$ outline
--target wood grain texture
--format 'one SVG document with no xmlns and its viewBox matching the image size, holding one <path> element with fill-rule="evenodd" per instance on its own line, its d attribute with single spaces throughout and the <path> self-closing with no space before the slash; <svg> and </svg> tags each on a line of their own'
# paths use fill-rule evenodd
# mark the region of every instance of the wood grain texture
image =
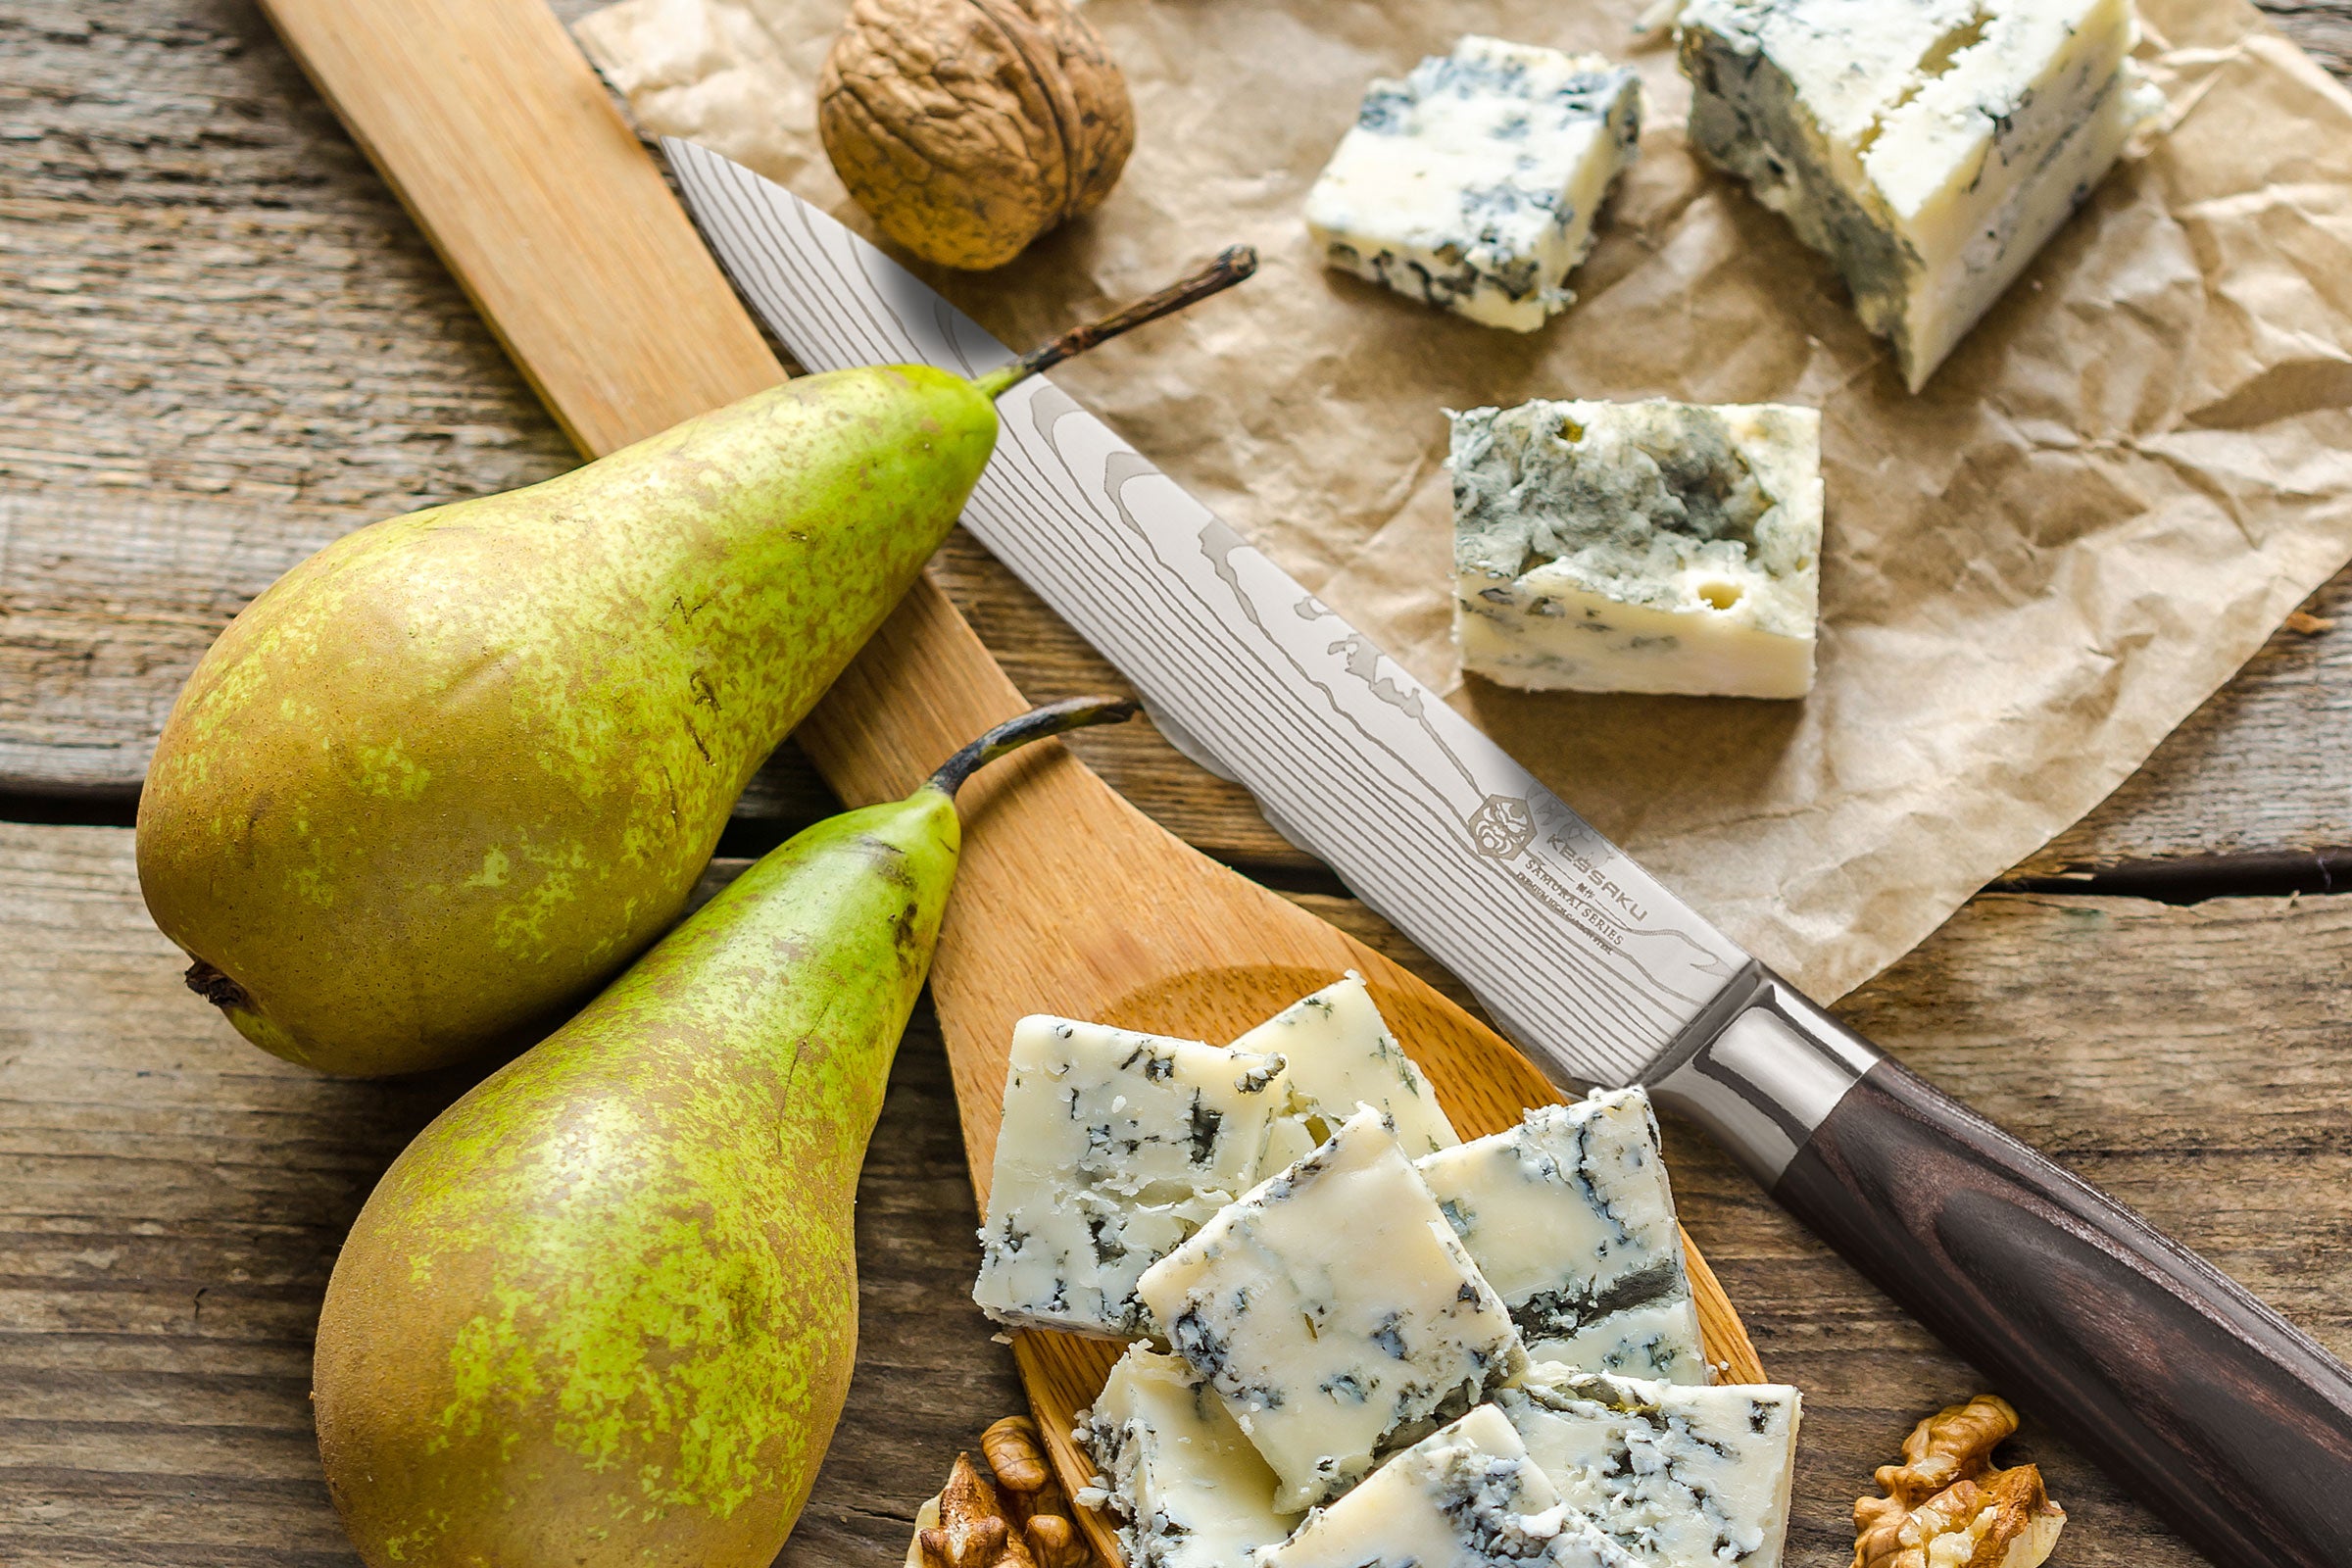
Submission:
<svg viewBox="0 0 2352 1568">
<path fill-rule="evenodd" d="M 405 1143 L 489 1065 L 390 1084 L 330 1080 L 254 1052 L 175 979 L 182 958 L 145 917 L 124 830 L 0 825 L 0 944 L 11 956 L 11 1009 L 0 1029 L 0 1561 L 17 1568 L 92 1564 L 356 1564 L 326 1498 L 309 1415 L 311 1342 L 320 1297 L 342 1237 L 376 1179 Z M 950 1457 L 1021 1398 L 1011 1361 L 965 1300 L 979 1255 L 954 1106 L 931 1011 L 923 1008 L 904 1045 L 857 1200 L 861 1334 L 851 1408 L 788 1554 L 791 1563 L 877 1565 L 898 1560 L 916 1502 L 936 1488 Z"/>
<path fill-rule="evenodd" d="M 1896 1297 L 1943 1341 L 2055 1428 L 2097 1451 L 2186 1537 L 2219 1561 L 2277 1562 L 2288 1568 L 2335 1568 L 2352 1559 L 2352 1494 L 2340 1483 L 2352 1470 L 2352 1376 L 2207 1262 L 2147 1233 L 2128 1211 L 1941 1095 L 1894 1060 L 1880 1060 L 1824 1120 L 1772 1190 L 1777 1200 Z"/>
<path fill-rule="evenodd" d="M 375 1178 L 410 1135 L 471 1081 L 464 1072 L 397 1085 L 325 1080 L 253 1052 L 177 983 L 177 956 L 143 916 L 123 830 L 0 825 L 0 949 L 12 955 L 12 1009 L 0 1029 L 0 1561 L 17 1568 L 123 1564 L 352 1564 L 319 1484 L 307 1405 L 310 1335 L 336 1245 Z M 2044 1146 L 2224 1267 L 2339 1354 L 2352 1348 L 2352 1093 L 2339 1066 L 2348 1031 L 2339 978 L 2352 963 L 2352 900 L 2234 901 L 2182 909 L 2116 901 L 1988 896 L 1840 1010 L 1927 1075 Z M 1019 1399 L 1011 1359 L 963 1294 L 977 1262 L 973 1203 L 938 1035 L 926 1005 L 904 1047 L 858 1196 L 862 1342 L 849 1409 L 809 1508 L 781 1561 L 788 1568 L 871 1568 L 898 1560 L 914 1506 L 937 1488 L 954 1453 Z M 1682 1214 L 1737 1296 L 1772 1369 L 1807 1391 L 1790 1562 L 1836 1568 L 1850 1550 L 1849 1504 L 1922 1413 L 1983 1388 L 1982 1380 L 1791 1221 L 1694 1133 L 1667 1128 Z M 2011 1452 L 2041 1464 L 2072 1518 L 2059 1560 L 2075 1568 L 2181 1568 L 2202 1560 L 2031 1418 Z M 1349 900 L 1301 901 L 1408 967 L 1430 962 Z"/>
<path fill-rule="evenodd" d="M 2343 0 L 2256 0 L 2256 4 L 2265 11 L 2285 34 L 2311 53 L 2326 69 L 2340 77 L 2352 77 L 2352 7 Z"/>
<path fill-rule="evenodd" d="M 226 617 L 288 565 L 335 535 L 374 517 L 544 478 L 572 462 L 568 447 L 452 279 L 245 0 L 0 0 L 0 791 L 131 793 L 176 688 Z M 2282 634 L 2104 808 L 2032 862 L 2032 869 L 2274 846 L 2352 845 L 2352 800 L 2336 783 L 2352 765 L 2352 728 L 2341 724 L 2346 639 Z M 1220 858 L 1272 868 L 1311 864 L 1267 828 L 1242 792 L 1192 767 L 1141 725 L 1076 742 L 1077 752 L 1152 817 Z M 932 573 L 1032 698 L 1115 687 L 1099 659 L 971 542 L 958 536 Z M 2273 0 L 2279 23 L 2339 72 L 2352 73 L 2352 0 Z M 826 809 L 827 792 L 790 746 L 746 801 L 754 816 L 803 823 Z M 2352 585 L 2339 579 L 2322 599 L 2323 613 L 2352 609 Z"/>
<path fill-rule="evenodd" d="M 665 183 L 547 5 L 410 0 L 382 11 L 308 0 L 261 0 L 266 15 L 378 171 L 402 199 L 550 412 L 584 453 L 606 453 L 783 379 L 785 372 L 671 198 Z"/>
</svg>

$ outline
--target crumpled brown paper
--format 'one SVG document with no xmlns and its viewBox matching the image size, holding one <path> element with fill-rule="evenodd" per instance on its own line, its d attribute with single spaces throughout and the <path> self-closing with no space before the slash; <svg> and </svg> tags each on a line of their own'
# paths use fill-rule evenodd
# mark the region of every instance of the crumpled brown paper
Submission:
<svg viewBox="0 0 2352 1568">
<path fill-rule="evenodd" d="M 925 274 L 1002 338 L 1019 346 L 1165 281 L 1178 265 L 1239 240 L 1260 248 L 1264 270 L 1240 291 L 1056 372 L 1063 385 L 1448 699 L 1727 931 L 1822 1000 L 1843 994 L 1913 947 L 1984 883 L 2032 853 L 2114 789 L 2352 549 L 2352 100 L 2237 0 L 2144 0 L 2142 60 L 2170 99 L 2165 134 L 2108 180 L 1917 398 L 1906 394 L 1884 347 L 1856 324 L 1835 272 L 1739 186 L 1696 167 L 1680 130 L 1689 96 L 1662 39 L 1638 44 L 1630 26 L 1643 0 L 1444 4 L 1431 0 L 1094 0 L 1087 10 L 1128 74 L 1139 117 L 1139 150 L 1107 205 L 993 275 Z M 1461 678 L 1449 642 L 1447 407 L 1647 396 L 1821 406 L 1828 506 L 1819 686 L 1803 703 L 1523 694 Z M 1475 325 L 1322 269 L 1300 225 L 1301 200 L 1374 74 L 1396 74 L 1466 30 L 1633 58 L 1650 87 L 1649 131 L 1565 317 L 1527 338 Z M 777 179 L 862 228 L 815 140 L 811 92 L 842 0 L 626 0 L 587 18 L 579 34 L 648 131 L 692 137 Z"/>
</svg>

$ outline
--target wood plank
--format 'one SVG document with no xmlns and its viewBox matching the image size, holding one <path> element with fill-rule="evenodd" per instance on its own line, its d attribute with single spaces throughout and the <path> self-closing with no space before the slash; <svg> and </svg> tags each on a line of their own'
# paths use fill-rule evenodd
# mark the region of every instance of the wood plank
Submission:
<svg viewBox="0 0 2352 1568">
<path fill-rule="evenodd" d="M 2352 6 L 2341 0 L 2254 0 L 2289 37 L 2311 53 L 2328 70 L 2340 77 L 2352 79 Z"/>
<path fill-rule="evenodd" d="M 340 1239 L 376 1178 L 408 1139 L 483 1069 L 377 1085 L 326 1079 L 254 1052 L 176 981 L 181 958 L 144 916 L 124 830 L 0 825 L 0 943 L 12 956 L 12 1008 L 0 1031 L 0 1559 L 17 1568 L 74 1563 L 356 1563 L 327 1503 L 309 1418 L 311 1331 Z M 923 1008 L 901 1053 L 857 1204 L 862 1328 L 851 1407 L 789 1556 L 794 1563 L 864 1565 L 897 1560 L 915 1506 L 991 1418 L 1020 1406 L 1011 1361 L 965 1299 L 978 1255 L 958 1127 L 933 1014 Z"/>
<path fill-rule="evenodd" d="M 0 1028 L 0 1560 L 19 1568 L 70 1563 L 350 1563 L 318 1481 L 307 1408 L 310 1329 L 338 1239 L 381 1167 L 469 1075 L 387 1085 L 322 1079 L 252 1052 L 176 983 L 177 958 L 144 917 L 122 830 L 0 825 L 0 945 L 19 957 L 11 1014 Z M 2352 1352 L 2352 1106 L 2339 978 L 2352 959 L 2352 900 L 2232 900 L 2185 909 L 2113 900 L 1988 895 L 1842 1009 L 1913 1065 L 2054 1152 L 2227 1268 L 2339 1353 Z M 850 1407 L 808 1513 L 783 1559 L 792 1568 L 893 1562 L 914 1506 L 987 1421 L 1018 1403 L 1009 1355 L 968 1302 L 974 1204 L 935 1021 L 926 1005 L 903 1049 L 858 1207 L 864 1329 Z M 1769 1364 L 1807 1392 L 1792 1562 L 1829 1564 L 1847 1550 L 1846 1508 L 1920 1412 L 1975 1390 L 1974 1375 L 1773 1206 L 1701 1139 L 1670 1125 L 1670 1155 L 1685 1218 L 1740 1302 Z M 2062 1560 L 2081 1568 L 2173 1568 L 2198 1560 L 2032 1422 L 2016 1450 L 2042 1463 L 2073 1517 Z M 1307 895 L 1300 903 L 1411 968 L 1445 977 L 1351 901 Z"/>
<path fill-rule="evenodd" d="M 546 477 L 572 462 L 566 443 L 460 291 L 250 6 L 239 0 L 0 0 L 0 791 L 88 791 L 127 800 L 175 689 L 222 622 L 281 569 L 340 531 L 379 515 Z M 2352 845 L 2352 802 L 2334 782 L 2352 762 L 2343 639 L 2281 636 L 2159 752 L 2148 770 L 2029 868 L 2289 845 Z M 1075 750 L 1151 816 L 1220 859 L 1298 869 L 1311 863 L 1269 831 L 1242 792 L 1193 768 L 1142 725 L 1077 740 Z M 933 572 L 1025 693 L 1038 699 L 1118 685 L 1089 649 L 960 535 Z M 789 748 L 746 799 L 747 813 L 781 829 L 823 814 L 830 796 Z M 2282 25 L 2352 75 L 2352 0 L 2273 0 Z M 2352 612 L 2352 578 L 2322 595 L 2322 612 Z"/>
<path fill-rule="evenodd" d="M 2168 736 L 2143 767 L 2086 816 L 2018 867 L 2014 876 L 2042 876 L 2131 862 L 2293 849 L 2352 848 L 2352 570 L 2332 580 L 2305 606 L 2309 629 L 2281 628 L 2240 673 Z"/>
<path fill-rule="evenodd" d="M 249 4 L 187 0 L 8 0 L 0 8 L 0 779 L 47 789 L 134 788 L 163 716 L 194 659 L 234 612 L 296 560 L 370 517 L 543 478 L 577 461 L 474 312 Z"/>
</svg>

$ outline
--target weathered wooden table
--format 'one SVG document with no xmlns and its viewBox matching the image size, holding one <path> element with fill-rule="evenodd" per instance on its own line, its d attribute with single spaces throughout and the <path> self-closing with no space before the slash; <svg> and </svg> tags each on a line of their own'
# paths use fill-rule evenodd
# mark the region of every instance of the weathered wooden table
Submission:
<svg viewBox="0 0 2352 1568">
<path fill-rule="evenodd" d="M 380 1085 L 328 1082 L 247 1049 L 177 980 L 178 957 L 143 915 L 126 828 L 150 743 L 183 675 L 222 622 L 287 564 L 371 517 L 546 477 L 575 460 L 457 289 L 246 0 L 0 0 L 0 1563 L 355 1563 L 326 1501 L 308 1420 L 310 1332 L 339 1240 L 381 1168 L 469 1075 Z M 2151 1215 L 2337 1350 L 2352 1354 L 2352 902 L 2325 897 L 2352 872 L 2352 633 L 2349 572 L 2170 741 L 2125 790 L 1839 1009 L 1909 1061 Z M 1020 1406 L 1008 1355 L 967 1302 L 974 1217 L 934 1025 L 917 1014 L 859 1193 L 864 1330 L 850 1409 L 788 1562 L 883 1564 L 902 1552 L 912 1509 L 990 1418 Z M 1850 1554 L 1847 1508 L 1919 1413 L 1977 1389 L 1978 1379 L 1780 1212 L 1695 1136 L 1668 1129 L 1686 1218 L 1742 1309 L 1767 1365 L 1809 1396 L 1792 1561 L 1832 1565 Z M 1192 842 L 1412 956 L 1225 788 L 1138 729 L 1080 737 L 1077 748 L 1134 801 Z M 935 570 L 1025 691 L 1037 698 L 1117 686 L 1116 676 L 975 547 L 958 538 Z M 2059 1560 L 2151 1568 L 2197 1560 L 2063 1446 L 2030 1424 L 2013 1451 L 2039 1460 L 2073 1518 Z M 754 855 L 829 805 L 789 746 L 747 801 L 721 854 Z M 2338 72 L 2352 76 L 2352 0 L 2271 0 L 2278 21 Z"/>
</svg>

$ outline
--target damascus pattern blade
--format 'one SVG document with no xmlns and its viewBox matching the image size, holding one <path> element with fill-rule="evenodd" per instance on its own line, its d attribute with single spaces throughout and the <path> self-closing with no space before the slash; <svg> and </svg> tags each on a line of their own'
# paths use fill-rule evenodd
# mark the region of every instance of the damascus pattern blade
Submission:
<svg viewBox="0 0 2352 1568">
<path fill-rule="evenodd" d="M 1324 858 L 1350 890 L 1466 982 L 1504 1030 L 1554 1079 L 1568 1085 L 1633 1083 L 1749 961 L 1744 953 L 1673 897 L 1460 715 L 1050 381 L 1039 377 L 1002 398 L 1000 444 L 961 519 L 977 538 L 1134 683 L 1157 720 L 1250 790 L 1278 830 Z M 792 355 L 811 371 L 881 363 L 923 363 L 973 375 L 1013 356 L 929 287 L 823 213 L 721 156 L 674 138 L 663 143 L 695 217 L 726 271 Z"/>
</svg>

